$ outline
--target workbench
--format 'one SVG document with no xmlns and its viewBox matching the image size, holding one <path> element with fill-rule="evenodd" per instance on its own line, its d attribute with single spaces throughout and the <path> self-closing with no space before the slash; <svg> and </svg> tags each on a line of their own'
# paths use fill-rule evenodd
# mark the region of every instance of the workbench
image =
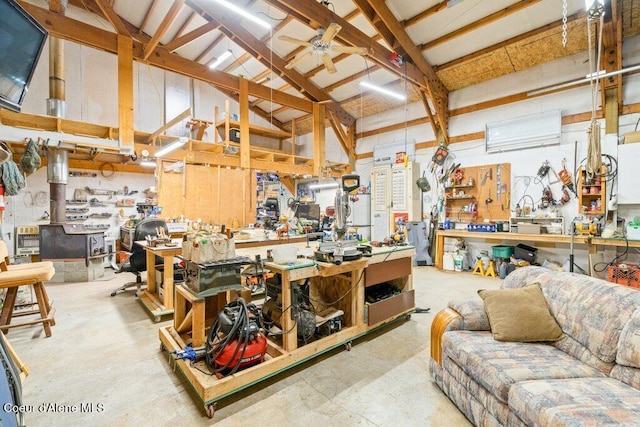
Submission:
<svg viewBox="0 0 640 427">
<path fill-rule="evenodd" d="M 553 247 L 557 244 L 571 244 L 571 235 L 565 234 L 531 234 L 500 232 L 471 232 L 464 230 L 436 230 L 435 236 L 436 240 L 434 265 L 439 269 L 442 269 L 443 265 L 444 246 L 445 238 L 461 238 L 465 240 L 482 240 L 486 243 L 499 244 L 503 242 L 528 242 L 537 243 L 544 247 Z M 621 247 L 629 246 L 631 248 L 640 248 L 640 241 L 629 240 L 614 238 L 605 238 L 586 235 L 576 235 L 574 238 L 574 245 L 585 246 L 589 254 L 593 254 L 597 252 L 598 246 Z"/>
<path fill-rule="evenodd" d="M 147 241 L 137 241 L 134 243 L 143 247 L 146 253 L 147 275 L 147 288 L 138 294 L 138 299 L 147 312 L 152 316 L 157 323 L 164 316 L 174 315 L 174 267 L 173 258 L 182 254 L 181 239 L 175 239 L 171 242 L 177 246 L 167 246 L 162 244 L 154 247 L 150 246 Z M 156 283 L 156 256 L 163 258 L 163 278 L 162 295 L 161 288 Z"/>
<path fill-rule="evenodd" d="M 213 416 L 216 402 L 226 397 L 340 346 L 351 349 L 352 341 L 397 320 L 406 319 L 415 308 L 415 300 L 412 277 L 412 258 L 415 252 L 413 246 L 397 246 L 373 249 L 372 256 L 336 265 L 300 257 L 295 264 L 287 265 L 266 262 L 264 267 L 281 276 L 282 290 L 282 307 L 291 306 L 292 291 L 287 283 L 309 279 L 311 295 L 317 312 L 330 305 L 344 312 L 341 329 L 335 333 L 303 343 L 297 339 L 297 326 L 291 316 L 291 310 L 284 310 L 281 319 L 281 335 L 268 337 L 267 353 L 264 362 L 221 378 L 207 374 L 208 369 L 203 361 L 192 364 L 189 360 L 175 360 L 171 353 L 169 359 L 186 380 L 209 416 Z M 170 353 L 181 350 L 194 341 L 202 342 L 202 335 L 198 332 L 197 338 L 185 331 L 185 315 L 180 315 L 180 325 L 174 324 L 159 329 L 160 345 Z M 365 304 L 365 288 L 383 282 L 392 283 L 399 293 L 383 300 Z M 266 247 L 236 250 L 236 255 L 251 257 L 258 255 L 266 259 Z M 312 255 L 316 245 L 307 248 L 305 243 L 297 243 L 299 257 Z M 206 325 L 211 325 L 212 320 L 207 319 Z M 316 301 L 328 302 L 326 306 Z"/>
</svg>

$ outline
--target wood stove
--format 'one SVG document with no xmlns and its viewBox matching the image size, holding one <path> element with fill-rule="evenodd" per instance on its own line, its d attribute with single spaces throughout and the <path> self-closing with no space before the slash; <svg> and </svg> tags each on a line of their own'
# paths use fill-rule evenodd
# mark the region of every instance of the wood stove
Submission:
<svg viewBox="0 0 640 427">
<path fill-rule="evenodd" d="M 101 231 L 88 231 L 83 224 L 46 224 L 39 227 L 40 246 L 39 248 L 41 260 L 84 260 L 88 267 L 90 259 L 101 258 L 107 255 L 104 233 Z"/>
</svg>

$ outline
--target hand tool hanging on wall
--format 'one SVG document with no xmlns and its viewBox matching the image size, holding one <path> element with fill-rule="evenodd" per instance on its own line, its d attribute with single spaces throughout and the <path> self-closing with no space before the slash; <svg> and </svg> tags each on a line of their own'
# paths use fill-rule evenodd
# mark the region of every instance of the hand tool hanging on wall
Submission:
<svg viewBox="0 0 640 427">
<path fill-rule="evenodd" d="M 501 202 L 501 173 L 502 165 L 498 164 L 496 168 L 496 195 L 498 202 Z"/>
<path fill-rule="evenodd" d="M 490 168 L 489 169 L 484 175 L 481 182 L 481 186 L 484 186 L 486 183 L 487 179 L 492 180 L 493 180 L 493 170 L 494 169 Z"/>
</svg>

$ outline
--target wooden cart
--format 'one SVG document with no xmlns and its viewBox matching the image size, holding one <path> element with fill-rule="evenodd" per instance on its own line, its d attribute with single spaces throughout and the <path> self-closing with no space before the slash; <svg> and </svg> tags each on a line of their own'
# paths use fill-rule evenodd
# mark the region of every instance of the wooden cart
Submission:
<svg viewBox="0 0 640 427">
<path fill-rule="evenodd" d="M 185 287 L 177 286 L 176 292 L 174 325 L 160 328 L 159 335 L 161 346 L 169 351 L 169 359 L 183 376 L 203 405 L 208 416 L 213 417 L 216 402 L 226 397 L 340 346 L 350 350 L 353 341 L 396 320 L 408 318 L 415 307 L 412 277 L 412 257 L 415 249 L 409 245 L 389 248 L 375 248 L 371 257 L 344 263 L 340 265 L 302 260 L 297 265 L 287 266 L 266 262 L 265 267 L 282 276 L 282 305 L 287 308 L 291 303 L 291 287 L 284 284 L 310 279 L 310 292 L 314 301 L 325 301 L 343 312 L 343 326 L 338 332 L 300 345 L 297 336 L 297 326 L 291 317 L 290 310 L 286 310 L 280 319 L 283 333 L 280 337 L 269 337 L 266 357 L 264 362 L 222 378 L 207 374 L 208 369 L 203 361 L 192 364 L 187 360 L 175 360 L 172 352 L 182 351 L 190 343 L 196 347 L 203 342 L 205 335 L 203 328 L 212 323 L 203 319 L 205 313 L 222 309 L 225 296 L 218 296 L 208 300 L 195 297 Z M 365 303 L 366 288 L 383 282 L 392 283 L 398 291 L 396 295 L 377 302 Z M 315 310 L 320 311 L 324 308 L 319 303 Z M 208 305 L 216 305 L 215 310 L 209 310 Z"/>
</svg>

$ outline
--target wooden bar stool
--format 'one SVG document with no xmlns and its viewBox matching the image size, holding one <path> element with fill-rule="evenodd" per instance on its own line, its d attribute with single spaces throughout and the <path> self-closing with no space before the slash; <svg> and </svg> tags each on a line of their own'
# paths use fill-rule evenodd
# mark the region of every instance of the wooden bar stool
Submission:
<svg viewBox="0 0 640 427">
<path fill-rule="evenodd" d="M 32 325 L 42 323 L 47 337 L 51 337 L 51 326 L 55 326 L 54 311 L 52 308 L 43 282 L 49 280 L 55 272 L 54 268 L 49 269 L 43 268 L 36 268 L 29 270 L 6 271 L 0 272 L 0 288 L 6 288 L 4 304 L 0 313 L 0 330 L 6 333 L 8 329 L 16 327 Z M 32 285 L 35 293 L 38 309 L 30 310 L 13 314 L 19 286 Z M 31 319 L 12 324 L 11 323 L 13 317 L 33 315 L 39 313 L 39 318 Z"/>
</svg>

